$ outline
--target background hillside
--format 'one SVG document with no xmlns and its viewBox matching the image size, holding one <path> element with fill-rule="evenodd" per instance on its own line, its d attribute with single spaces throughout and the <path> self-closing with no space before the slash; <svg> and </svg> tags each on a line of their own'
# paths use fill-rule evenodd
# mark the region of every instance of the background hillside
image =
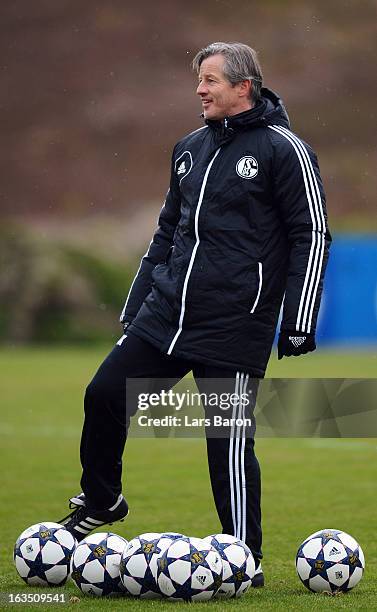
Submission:
<svg viewBox="0 0 377 612">
<path fill-rule="evenodd" d="M 104 340 L 119 333 L 117 319 L 139 260 L 148 245 L 168 186 L 171 150 L 181 136 L 202 125 L 200 102 L 195 93 L 196 79 L 189 66 L 197 50 L 213 40 L 241 40 L 258 49 L 267 85 L 281 94 L 289 112 L 293 127 L 318 153 L 328 199 L 329 222 L 335 238 L 326 284 L 321 332 L 328 342 L 376 342 L 375 273 L 377 219 L 375 202 L 377 149 L 375 145 L 377 80 L 375 66 L 377 39 L 376 1 L 372 0 L 309 0 L 270 0 L 263 2 L 240 0 L 171 0 L 137 3 L 126 0 L 94 1 L 9 0 L 0 4 L 0 114 L 1 130 L 0 169 L 0 340 L 11 342 L 58 342 Z M 368 240 L 338 243 L 340 231 L 369 233 Z"/>
<path fill-rule="evenodd" d="M 279 92 L 285 101 L 293 126 L 318 152 L 326 185 L 333 226 L 369 229 L 374 210 L 376 153 L 374 131 L 376 127 L 375 105 L 377 81 L 374 65 L 377 37 L 376 4 L 371 0 L 314 0 L 303 2 L 294 0 L 259 2 L 224 0 L 171 0 L 137 3 L 121 0 L 107 2 L 62 0 L 58 2 L 13 0 L 2 4 L 0 9 L 1 130 L 0 174 L 1 178 L 0 209 L 5 215 L 65 220 L 84 216 L 87 220 L 100 215 L 139 214 L 141 207 L 161 202 L 167 189 L 170 155 L 174 142 L 185 133 L 201 125 L 199 101 L 194 93 L 196 77 L 190 72 L 190 62 L 198 48 L 214 40 L 242 40 L 259 50 L 267 86 Z"/>
</svg>

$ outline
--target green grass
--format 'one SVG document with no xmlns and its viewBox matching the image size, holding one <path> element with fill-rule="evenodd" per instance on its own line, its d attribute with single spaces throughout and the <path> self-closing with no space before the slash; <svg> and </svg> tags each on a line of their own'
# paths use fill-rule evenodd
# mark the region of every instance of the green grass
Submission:
<svg viewBox="0 0 377 612">
<path fill-rule="evenodd" d="M 262 438 L 257 441 L 257 450 L 262 468 L 263 481 L 264 567 L 267 585 L 264 589 L 250 592 L 242 600 L 196 604 L 194 609 L 235 610 L 248 609 L 279 610 L 376 609 L 375 578 L 377 567 L 377 545 L 374 528 L 376 500 L 377 464 L 376 460 L 377 442 L 372 439 L 280 439 Z M 106 353 L 105 348 L 87 349 L 58 348 L 0 349 L 1 407 L 0 421 L 2 481 L 0 492 L 1 545 L 0 550 L 0 592 L 42 592 L 27 587 L 16 574 L 12 561 L 13 544 L 21 531 L 33 523 L 45 520 L 58 520 L 66 511 L 66 499 L 78 490 L 80 471 L 78 448 L 82 417 L 82 396 L 85 385 Z M 131 509 L 129 519 L 115 528 L 116 532 L 127 538 L 146 531 L 172 530 L 203 537 L 220 529 L 212 501 L 203 440 L 132 439 L 126 444 L 124 486 Z M 351 533 L 362 545 L 366 558 L 366 573 L 360 585 L 349 594 L 333 598 L 311 594 L 301 585 L 295 573 L 294 560 L 297 547 L 306 536 L 319 528 L 337 527 Z M 372 377 L 376 370 L 376 353 L 318 353 L 298 359 L 271 360 L 268 376 L 297 377 Z M 111 601 L 84 598 L 71 582 L 58 591 L 81 598 L 79 602 L 62 606 L 66 610 L 170 610 L 186 605 L 124 599 Z M 46 610 L 60 607 L 39 604 L 36 608 Z"/>
</svg>

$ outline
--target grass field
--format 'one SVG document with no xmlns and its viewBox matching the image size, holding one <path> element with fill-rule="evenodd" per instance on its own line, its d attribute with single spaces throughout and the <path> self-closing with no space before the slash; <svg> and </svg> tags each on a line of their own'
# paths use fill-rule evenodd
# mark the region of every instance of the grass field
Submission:
<svg viewBox="0 0 377 612">
<path fill-rule="evenodd" d="M 376 521 L 377 443 L 375 439 L 279 439 L 263 438 L 256 442 L 263 475 L 264 559 L 263 564 L 267 587 L 249 593 L 241 600 L 195 604 L 195 609 L 239 610 L 251 608 L 263 610 L 317 610 L 344 609 L 377 610 L 376 583 L 377 560 Z M 106 352 L 106 348 L 18 349 L 0 350 L 1 404 L 0 422 L 2 479 L 0 511 L 1 536 L 0 557 L 0 592 L 42 592 L 27 587 L 16 574 L 12 561 L 13 544 L 21 531 L 35 522 L 58 519 L 66 513 L 66 498 L 77 492 L 80 473 L 78 448 L 82 417 L 81 401 L 83 389 Z M 171 530 L 201 537 L 218 531 L 219 525 L 212 501 L 203 440 L 132 439 L 127 442 L 124 488 L 131 507 L 131 514 L 125 523 L 115 526 L 114 530 L 128 539 L 142 532 Z M 366 557 L 366 573 L 360 585 L 348 595 L 331 598 L 306 592 L 295 574 L 294 560 L 297 547 L 306 536 L 318 529 L 336 527 L 349 532 L 360 542 Z M 271 360 L 268 376 L 295 377 L 373 377 L 377 370 L 375 353 L 330 353 L 322 352 L 296 359 Z M 171 610 L 186 604 L 171 604 L 165 601 L 97 600 L 83 597 L 71 582 L 57 592 L 80 597 L 80 601 L 62 606 L 68 610 Z M 39 604 L 36 609 L 56 609 L 56 607 Z"/>
</svg>

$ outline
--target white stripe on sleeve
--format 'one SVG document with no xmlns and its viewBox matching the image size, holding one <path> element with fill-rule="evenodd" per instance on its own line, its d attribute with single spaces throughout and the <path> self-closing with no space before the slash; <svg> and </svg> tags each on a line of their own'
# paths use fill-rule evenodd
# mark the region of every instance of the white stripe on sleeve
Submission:
<svg viewBox="0 0 377 612">
<path fill-rule="evenodd" d="M 296 153 L 302 171 L 302 175 L 312 223 L 312 239 L 305 276 L 300 298 L 296 322 L 296 330 L 308 333 L 311 331 L 311 323 L 315 302 L 318 285 L 320 280 L 323 262 L 325 239 L 325 221 L 319 189 L 313 166 L 307 151 L 303 144 L 292 132 L 281 126 L 269 126 L 269 128 L 280 134 L 289 141 Z"/>
</svg>

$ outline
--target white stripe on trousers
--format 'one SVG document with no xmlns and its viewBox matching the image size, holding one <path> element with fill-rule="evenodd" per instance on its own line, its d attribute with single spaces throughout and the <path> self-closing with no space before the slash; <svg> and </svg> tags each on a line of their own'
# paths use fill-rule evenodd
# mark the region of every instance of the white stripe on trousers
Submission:
<svg viewBox="0 0 377 612">
<path fill-rule="evenodd" d="M 233 534 L 236 535 L 236 521 L 234 493 L 233 468 L 233 452 L 234 430 L 234 421 L 232 420 L 231 430 L 230 434 L 229 443 L 229 460 L 228 458 L 229 466 L 230 492 L 231 502 L 231 507 L 233 527 Z M 235 390 L 235 394 L 238 398 L 239 390 L 239 382 L 240 376 L 239 372 L 236 373 Z M 232 412 L 232 419 L 234 419 L 236 414 L 237 406 L 238 405 L 234 405 Z"/>
<path fill-rule="evenodd" d="M 235 385 L 235 394 L 238 399 L 237 403 L 233 407 L 232 416 L 233 422 L 231 428 L 229 443 L 229 469 L 230 489 L 231 507 L 234 536 L 243 541 L 246 541 L 246 517 L 247 497 L 245 466 L 245 407 L 242 395 L 247 392 L 247 387 L 250 375 L 238 372 L 237 371 Z M 235 419 L 243 419 L 243 423 L 237 426 L 233 423 Z"/>
<path fill-rule="evenodd" d="M 324 214 L 318 184 L 312 163 L 305 147 L 298 137 L 282 126 L 269 126 L 269 128 L 282 135 L 290 142 L 296 153 L 301 167 L 312 224 L 312 240 L 305 277 L 300 299 L 296 323 L 296 330 L 310 332 L 312 319 L 316 298 L 318 285 L 320 280 L 323 261 L 325 242 L 325 231 L 326 231 Z"/>
<path fill-rule="evenodd" d="M 239 429 L 237 425 L 236 430 L 235 445 L 234 468 L 235 479 L 236 495 L 236 530 L 235 534 L 237 538 L 240 538 L 240 530 L 242 514 L 241 512 L 242 508 L 241 509 L 242 500 L 241 502 L 242 494 L 240 487 L 240 476 L 239 453 Z M 243 387 L 244 375 L 245 374 L 241 373 L 240 380 L 239 395 L 239 399 L 236 418 L 239 418 L 239 414 L 240 410 L 242 389 Z"/>
<path fill-rule="evenodd" d="M 242 519 L 241 532 L 240 539 L 244 542 L 246 542 L 246 504 L 247 490 L 246 486 L 245 463 L 245 445 L 246 441 L 245 430 L 245 403 L 241 400 L 241 417 L 244 423 L 243 428 L 243 434 L 241 440 L 241 485 L 243 494 L 242 509 Z M 249 375 L 246 375 L 244 391 L 247 392 L 247 386 L 249 378 Z"/>
</svg>

